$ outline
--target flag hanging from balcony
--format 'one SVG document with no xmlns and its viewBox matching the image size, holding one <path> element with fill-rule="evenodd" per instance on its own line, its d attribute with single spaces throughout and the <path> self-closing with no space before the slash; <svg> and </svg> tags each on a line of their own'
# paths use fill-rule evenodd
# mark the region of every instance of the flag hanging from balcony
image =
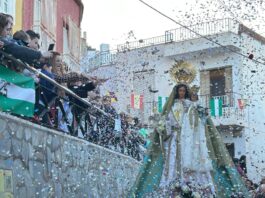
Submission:
<svg viewBox="0 0 265 198">
<path fill-rule="evenodd" d="M 218 117 L 222 116 L 222 109 L 223 101 L 220 99 L 211 99 L 210 104 L 211 112 L 211 116 Z"/>
<path fill-rule="evenodd" d="M 141 95 L 131 94 L 131 107 L 134 109 L 138 109 L 143 110 L 143 95 Z"/>
<path fill-rule="evenodd" d="M 238 99 L 238 101 L 239 109 L 243 110 L 246 104 L 246 100 L 242 99 Z"/>
<path fill-rule="evenodd" d="M 163 108 L 165 104 L 168 99 L 168 97 L 164 97 L 160 96 L 158 98 L 158 112 L 161 113 L 162 113 Z"/>
<path fill-rule="evenodd" d="M 21 74 L 15 72 L 9 69 L 4 66 L 0 65 L 0 111 L 6 111 L 11 112 L 15 114 L 21 115 L 29 117 L 32 117 L 34 113 L 35 95 L 35 84 L 33 78 L 27 77 Z"/>
</svg>

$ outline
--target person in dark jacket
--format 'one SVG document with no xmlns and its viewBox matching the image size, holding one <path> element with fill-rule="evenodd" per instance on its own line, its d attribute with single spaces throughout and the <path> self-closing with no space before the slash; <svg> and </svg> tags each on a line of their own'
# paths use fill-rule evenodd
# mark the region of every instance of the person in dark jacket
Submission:
<svg viewBox="0 0 265 198">
<path fill-rule="evenodd" d="M 11 33 L 13 25 L 5 14 L 1 13 L 0 14 L 0 48 L 5 52 L 12 55 L 16 58 L 21 60 L 29 64 L 33 64 L 34 62 L 43 60 L 47 58 L 51 58 L 53 53 L 49 52 L 41 53 L 41 52 L 28 48 L 27 47 L 18 45 L 14 40 L 9 37 L 8 37 Z"/>
<path fill-rule="evenodd" d="M 30 38 L 28 34 L 24 31 L 22 30 L 18 30 L 20 31 L 15 32 L 13 36 L 14 41 L 18 43 L 18 45 L 28 47 L 29 41 L 30 43 Z"/>
<path fill-rule="evenodd" d="M 46 103 L 50 103 L 56 94 L 55 89 L 55 88 L 54 84 L 53 84 L 47 80 L 43 78 L 40 78 L 40 83 L 42 90 L 43 94 L 42 101 L 43 99 Z M 52 79 L 54 79 L 55 76 L 54 75 L 51 71 L 52 67 L 50 64 L 46 63 L 44 63 L 42 67 L 42 68 L 41 72 Z"/>
<path fill-rule="evenodd" d="M 32 30 L 27 30 L 26 32 L 30 37 L 30 41 L 28 45 L 30 48 L 37 50 L 39 50 L 39 46 L 40 48 L 39 43 L 40 35 Z"/>
<path fill-rule="evenodd" d="M 53 125 L 51 118 L 52 116 L 48 114 L 51 114 L 50 107 L 52 107 L 54 104 L 57 94 L 56 95 L 56 90 L 54 84 L 43 78 L 40 78 L 40 83 L 39 81 L 40 88 L 38 88 L 38 92 L 37 97 L 38 99 L 36 105 L 36 115 L 40 118 L 42 119 L 42 123 L 47 124 L 51 126 Z M 43 63 L 41 72 L 47 76 L 52 79 L 54 79 L 54 75 L 51 71 L 52 66 L 51 65 L 47 63 Z"/>
</svg>

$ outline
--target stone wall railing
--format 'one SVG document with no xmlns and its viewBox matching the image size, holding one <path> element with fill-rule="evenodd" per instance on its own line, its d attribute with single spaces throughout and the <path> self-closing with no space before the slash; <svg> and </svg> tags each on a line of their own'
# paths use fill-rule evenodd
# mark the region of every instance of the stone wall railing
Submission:
<svg viewBox="0 0 265 198">
<path fill-rule="evenodd" d="M 86 141 L 43 127 L 5 113 L 0 112 L 0 171 L 8 170 L 12 171 L 12 194 L 16 197 L 22 198 L 35 197 L 55 197 L 59 198 L 76 197 L 88 197 L 92 198 L 105 197 L 124 197 L 136 177 L 140 163 L 131 158 L 90 143 Z"/>
</svg>

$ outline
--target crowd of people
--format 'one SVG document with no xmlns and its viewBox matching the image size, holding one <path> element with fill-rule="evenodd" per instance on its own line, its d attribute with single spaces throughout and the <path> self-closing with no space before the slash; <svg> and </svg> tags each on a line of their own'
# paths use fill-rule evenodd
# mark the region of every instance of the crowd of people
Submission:
<svg viewBox="0 0 265 198">
<path fill-rule="evenodd" d="M 0 13 L 0 42 L 1 64 L 11 70 L 34 79 L 36 91 L 34 114 L 33 118 L 26 118 L 32 121 L 61 131 L 76 136 L 82 137 L 92 142 L 114 150 L 119 151 L 136 159 L 141 160 L 147 137 L 138 132 L 141 129 L 139 121 L 130 117 L 124 113 L 118 114 L 112 106 L 110 96 L 101 97 L 98 87 L 107 80 L 89 76 L 79 73 L 69 71 L 69 67 L 63 62 L 61 54 L 50 49 L 44 52 L 40 52 L 40 35 L 32 30 L 21 30 L 12 34 L 13 18 L 11 15 Z M 21 61 L 14 61 L 4 54 L 12 55 L 15 59 Z M 56 84 L 57 83 L 67 89 L 59 88 Z M 77 97 L 65 90 L 71 90 Z M 32 70 L 26 67 L 29 66 L 36 70 Z M 33 72 L 37 70 L 42 73 Z M 41 74 L 47 75 L 44 78 Z M 54 84 L 50 79 L 55 80 Z"/>
<path fill-rule="evenodd" d="M 81 136 L 87 140 L 94 143 L 130 156 L 138 160 L 143 160 L 144 153 L 150 142 L 149 137 L 148 126 L 141 123 L 138 118 L 134 118 L 124 113 L 118 113 L 112 105 L 111 96 L 101 96 L 99 92 L 99 86 L 107 80 L 105 79 L 100 79 L 75 72 L 71 72 L 63 61 L 60 53 L 52 51 L 41 52 L 39 43 L 40 35 L 32 30 L 25 31 L 21 30 L 16 32 L 12 35 L 13 19 L 11 15 L 0 13 L 0 48 L 1 64 L 14 71 L 34 79 L 36 87 L 36 97 L 34 117 L 29 120 L 46 126 L 51 127 L 74 136 L 79 136 L 81 131 Z M 233 159 L 238 171 L 244 180 L 248 189 L 252 193 L 254 198 L 260 198 L 265 197 L 265 178 L 263 178 L 259 184 L 255 184 L 247 178 L 246 159 L 244 155 L 239 159 Z M 14 62 L 4 55 L 1 52 L 9 54 L 36 69 L 51 79 L 55 80 L 59 84 L 70 90 L 81 98 L 86 99 L 88 103 L 73 96 L 57 86 L 46 78 L 44 78 L 31 71 L 18 61 Z M 191 95 L 191 101 L 198 101 L 198 95 Z"/>
</svg>

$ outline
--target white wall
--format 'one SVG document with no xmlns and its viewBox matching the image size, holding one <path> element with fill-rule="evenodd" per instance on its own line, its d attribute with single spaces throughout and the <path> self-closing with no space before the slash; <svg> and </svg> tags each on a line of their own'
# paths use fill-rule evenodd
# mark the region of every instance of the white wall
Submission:
<svg viewBox="0 0 265 198">
<path fill-rule="evenodd" d="M 246 155 L 246 151 L 245 140 L 244 132 L 242 132 L 242 136 L 233 137 L 233 134 L 229 132 L 221 132 L 221 135 L 223 139 L 224 143 L 229 144 L 234 143 L 235 151 L 235 155 L 234 157 L 239 159 L 242 155 Z"/>
<path fill-rule="evenodd" d="M 201 39 L 192 40 L 169 44 L 163 44 L 129 51 L 117 54 L 117 64 L 112 66 L 116 70 L 114 79 L 118 79 L 116 82 L 112 81 L 108 83 L 113 82 L 112 87 L 116 87 L 118 99 L 118 106 L 120 111 L 126 111 L 127 105 L 130 104 L 130 94 L 133 89 L 132 83 L 133 71 L 138 71 L 146 69 L 156 69 L 155 79 L 155 83 L 152 88 L 158 90 L 154 97 L 157 101 L 157 96 L 168 96 L 170 93 L 175 83 L 170 79 L 168 71 L 172 66 L 176 60 L 185 60 L 194 65 L 198 70 L 203 70 L 214 69 L 227 66 L 232 66 L 232 75 L 233 80 L 232 84 L 233 90 L 236 94 L 236 99 L 248 99 L 248 105 L 245 109 L 245 115 L 244 122 L 240 123 L 245 127 L 241 137 L 234 138 L 228 135 L 222 134 L 226 143 L 230 143 L 234 142 L 235 146 L 235 156 L 239 157 L 244 154 L 247 156 L 247 160 L 248 176 L 254 181 L 258 183 L 262 175 L 265 175 L 265 77 L 265 65 L 256 63 L 251 60 L 232 52 L 216 46 L 201 38 Z M 262 62 L 265 62 L 262 58 L 265 53 L 265 47 L 262 43 L 243 33 L 240 36 L 232 33 L 226 33 L 215 37 L 218 42 L 244 55 L 248 55 L 248 53 L 253 53 L 255 58 Z M 194 83 L 199 85 L 199 74 Z M 102 67 L 97 74 L 103 75 Z M 257 73 L 252 73 L 253 69 Z M 105 68 L 105 72 L 109 71 Z"/>
<path fill-rule="evenodd" d="M 261 64 L 249 59 L 243 59 L 242 70 L 242 74 L 240 83 L 241 85 L 241 91 L 248 100 L 248 105 L 246 109 L 248 112 L 246 132 L 246 141 L 247 161 L 248 175 L 253 181 L 259 182 L 261 178 L 265 176 L 265 110 L 265 65 Z M 245 54 L 252 53 L 255 59 L 264 63 L 265 45 L 249 36 L 243 33 L 241 36 L 242 40 L 242 53 Z"/>
</svg>

